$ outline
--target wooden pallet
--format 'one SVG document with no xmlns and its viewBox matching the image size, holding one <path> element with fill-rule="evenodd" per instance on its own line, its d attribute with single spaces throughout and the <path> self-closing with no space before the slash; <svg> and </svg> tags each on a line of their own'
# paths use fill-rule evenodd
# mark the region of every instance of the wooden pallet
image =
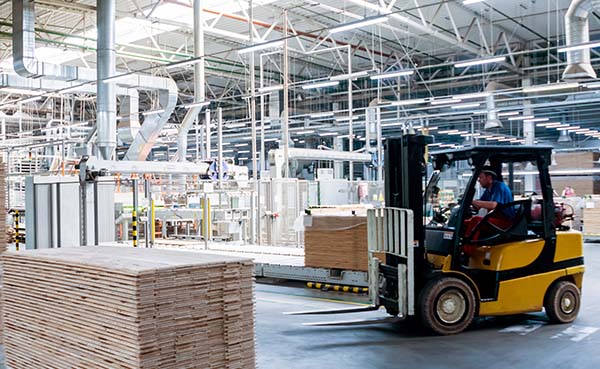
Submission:
<svg viewBox="0 0 600 369">
<path fill-rule="evenodd" d="M 254 368 L 254 304 L 252 278 L 253 264 L 248 259 L 216 255 L 165 250 L 116 247 L 80 247 L 76 248 L 8 252 L 1 256 L 4 268 L 5 340 L 7 365 L 14 368 L 36 367 L 50 368 Z"/>
</svg>

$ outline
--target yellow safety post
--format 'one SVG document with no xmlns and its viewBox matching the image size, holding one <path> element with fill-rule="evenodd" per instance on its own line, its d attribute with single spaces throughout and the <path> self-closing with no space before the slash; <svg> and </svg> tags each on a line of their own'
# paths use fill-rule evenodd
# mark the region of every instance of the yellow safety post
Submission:
<svg viewBox="0 0 600 369">
<path fill-rule="evenodd" d="M 15 210 L 15 241 L 16 251 L 19 251 L 19 211 L 17 210 Z"/>
<path fill-rule="evenodd" d="M 133 243 L 133 247 L 137 247 L 138 246 L 138 242 L 137 223 L 137 213 L 135 209 L 132 212 L 132 233 Z"/>
</svg>

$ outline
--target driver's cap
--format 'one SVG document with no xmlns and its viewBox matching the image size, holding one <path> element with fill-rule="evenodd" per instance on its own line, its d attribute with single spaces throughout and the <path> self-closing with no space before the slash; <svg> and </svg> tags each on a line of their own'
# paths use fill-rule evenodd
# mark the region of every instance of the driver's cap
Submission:
<svg viewBox="0 0 600 369">
<path fill-rule="evenodd" d="M 481 173 L 482 173 L 488 174 L 496 178 L 497 176 L 496 172 L 493 170 L 491 166 L 485 166 L 481 169 Z"/>
</svg>

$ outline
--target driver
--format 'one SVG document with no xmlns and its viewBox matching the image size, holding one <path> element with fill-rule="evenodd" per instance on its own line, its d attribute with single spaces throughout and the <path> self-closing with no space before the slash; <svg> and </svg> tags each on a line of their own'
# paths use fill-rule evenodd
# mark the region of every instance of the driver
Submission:
<svg viewBox="0 0 600 369">
<path fill-rule="evenodd" d="M 497 175 L 492 168 L 488 166 L 484 166 L 480 172 L 478 177 L 478 181 L 481 187 L 485 189 L 479 200 L 473 200 L 472 205 L 476 210 L 485 209 L 489 212 L 494 210 L 500 205 L 507 204 L 514 201 L 513 195 L 510 189 L 504 182 L 497 180 Z M 497 231 L 492 227 L 487 224 L 478 225 L 482 222 L 483 216 L 474 216 L 469 219 L 465 220 L 465 235 L 472 240 L 484 239 L 493 236 Z M 488 217 L 487 222 L 501 229 L 506 229 L 511 226 L 515 215 L 514 207 L 510 206 Z M 467 255 L 471 254 L 475 247 L 474 245 L 465 245 L 464 250 Z M 474 234 L 472 234 L 475 229 L 477 229 Z"/>
</svg>

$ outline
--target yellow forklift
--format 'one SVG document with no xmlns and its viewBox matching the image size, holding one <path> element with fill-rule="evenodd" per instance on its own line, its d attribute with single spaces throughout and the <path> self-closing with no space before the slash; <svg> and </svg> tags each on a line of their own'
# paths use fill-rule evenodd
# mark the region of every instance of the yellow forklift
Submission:
<svg viewBox="0 0 600 369">
<path fill-rule="evenodd" d="M 563 225 L 564 211 L 554 203 L 549 171 L 552 148 L 536 146 L 485 146 L 427 153 L 427 146 L 432 140 L 431 136 L 406 135 L 388 140 L 385 153 L 385 190 L 386 208 L 370 210 L 368 216 L 370 306 L 363 308 L 290 314 L 336 314 L 377 310 L 384 307 L 390 316 L 384 319 L 311 323 L 306 325 L 357 325 L 417 319 L 432 332 L 443 335 L 459 333 L 468 327 L 475 317 L 506 315 L 545 311 L 551 322 L 569 323 L 575 320 L 579 311 L 584 266 L 582 234 Z M 468 230 L 467 224 L 477 211 L 471 205 L 479 192 L 477 178 L 481 170 L 491 166 L 497 174 L 496 180 L 504 181 L 519 200 L 498 206 L 483 217 L 475 227 Z M 511 225 L 500 227 L 490 221 L 496 214 L 512 207 Z M 487 235 L 477 231 L 484 227 L 488 229 Z"/>
</svg>

